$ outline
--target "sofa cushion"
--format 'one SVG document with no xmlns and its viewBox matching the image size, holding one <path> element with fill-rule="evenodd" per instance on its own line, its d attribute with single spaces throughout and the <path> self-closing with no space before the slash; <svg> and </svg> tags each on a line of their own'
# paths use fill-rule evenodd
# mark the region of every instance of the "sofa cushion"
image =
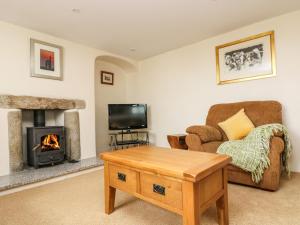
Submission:
<svg viewBox="0 0 300 225">
<path fill-rule="evenodd" d="M 276 101 L 248 101 L 244 102 L 230 103 L 219 104 L 213 105 L 209 110 L 206 120 L 206 124 L 214 127 L 218 129 L 222 133 L 224 141 L 228 139 L 226 135 L 222 129 L 218 125 L 218 124 L 233 115 L 241 109 L 244 108 L 247 115 L 251 120 L 256 127 L 262 125 L 272 123 L 282 123 L 282 107 L 280 103 Z"/>
<path fill-rule="evenodd" d="M 218 123 L 218 124 L 222 129 L 225 133 L 229 140 L 238 140 L 243 138 L 248 135 L 250 131 L 254 128 L 255 128 L 252 122 L 246 114 L 245 115 L 244 109 L 242 109 L 239 111 L 234 115 L 222 122 Z"/>
</svg>

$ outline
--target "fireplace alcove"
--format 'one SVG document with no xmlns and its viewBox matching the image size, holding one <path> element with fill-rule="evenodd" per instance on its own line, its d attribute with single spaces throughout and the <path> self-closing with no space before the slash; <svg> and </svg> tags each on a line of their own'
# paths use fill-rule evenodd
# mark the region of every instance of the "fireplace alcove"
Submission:
<svg viewBox="0 0 300 225">
<path fill-rule="evenodd" d="M 33 113 L 34 110 L 46 110 L 46 112 L 52 112 L 59 111 L 59 124 L 49 124 L 59 129 L 56 133 L 63 132 L 59 134 L 63 137 L 63 148 L 66 159 L 70 161 L 77 161 L 81 159 L 80 134 L 80 125 L 79 114 L 80 110 L 85 108 L 85 103 L 83 100 L 61 99 L 27 96 L 0 95 L 0 126 L 8 129 L 3 129 L 6 134 L 0 136 L 0 140 L 3 146 L 8 146 L 8 162 L 6 171 L 1 171 L 2 175 L 20 171 L 23 169 L 26 164 L 26 150 L 27 142 L 26 127 L 33 127 L 33 120 L 29 125 L 24 123 L 24 118 Z M 53 158 L 57 159 L 57 155 Z"/>
<path fill-rule="evenodd" d="M 27 162 L 29 166 L 33 166 L 35 168 L 39 168 L 40 166 L 51 165 L 62 163 L 65 159 L 65 130 L 64 126 L 46 126 L 46 121 L 45 110 L 33 110 L 33 114 L 34 126 L 26 128 L 27 144 L 26 143 L 27 158 Z"/>
<path fill-rule="evenodd" d="M 58 164 L 63 162 L 65 158 L 65 150 L 64 131 L 64 127 L 60 126 L 51 127 L 33 127 L 27 128 L 27 161 L 28 165 L 38 168 L 41 166 Z M 44 144 L 45 141 L 50 143 Z M 50 147 L 55 146 L 56 147 Z"/>
</svg>

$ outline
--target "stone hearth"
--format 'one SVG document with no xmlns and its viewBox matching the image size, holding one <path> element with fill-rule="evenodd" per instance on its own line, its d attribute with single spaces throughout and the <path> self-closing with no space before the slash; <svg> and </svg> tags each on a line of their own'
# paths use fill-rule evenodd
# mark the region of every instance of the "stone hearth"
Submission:
<svg viewBox="0 0 300 225">
<path fill-rule="evenodd" d="M 42 97 L 26 96 L 0 95 L 0 126 L 3 132 L 0 136 L 0 144 L 1 151 L 6 151 L 1 155 L 6 155 L 8 163 L 0 159 L 0 165 L 2 162 L 7 164 L 0 166 L 0 176 L 3 175 L 23 170 L 24 163 L 23 150 L 22 119 L 22 110 L 34 110 L 38 109 L 49 110 L 63 110 L 64 119 L 63 119 L 66 132 L 66 155 L 68 160 L 80 160 L 81 156 L 80 137 L 80 125 L 79 114 L 80 110 L 85 108 L 85 101 L 73 99 L 59 99 Z"/>
<path fill-rule="evenodd" d="M 1 191 L 5 191 L 11 189 L 24 186 L 25 185 L 31 184 L 62 176 L 74 173 L 93 168 L 102 166 L 104 162 L 96 157 L 92 158 L 84 159 L 77 163 L 71 163 L 67 162 L 53 167 L 41 168 L 37 170 L 30 168 L 26 168 L 22 171 L 4 176 L 0 176 L 0 197 L 1 195 Z"/>
</svg>

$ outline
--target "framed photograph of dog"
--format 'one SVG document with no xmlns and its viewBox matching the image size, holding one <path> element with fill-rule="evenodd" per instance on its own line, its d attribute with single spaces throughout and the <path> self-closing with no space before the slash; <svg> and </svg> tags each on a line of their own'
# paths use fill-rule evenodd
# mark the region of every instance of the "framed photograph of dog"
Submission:
<svg viewBox="0 0 300 225">
<path fill-rule="evenodd" d="M 101 75 L 101 84 L 113 85 L 114 83 L 114 73 L 105 71 L 101 71 L 100 73 Z"/>
<path fill-rule="evenodd" d="M 225 84 L 258 79 L 276 76 L 276 63 L 275 54 L 274 31 L 270 31 L 256 35 L 232 42 L 226 44 L 220 45 L 216 47 L 216 62 L 217 84 Z"/>
</svg>

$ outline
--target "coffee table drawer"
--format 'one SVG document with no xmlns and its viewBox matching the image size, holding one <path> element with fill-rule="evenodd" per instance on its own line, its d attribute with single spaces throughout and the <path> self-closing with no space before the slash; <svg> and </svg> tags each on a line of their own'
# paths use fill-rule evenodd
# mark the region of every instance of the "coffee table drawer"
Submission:
<svg viewBox="0 0 300 225">
<path fill-rule="evenodd" d="M 137 178 L 138 174 L 137 172 L 123 167 L 110 164 L 109 167 L 109 174 L 110 184 L 111 186 L 116 188 L 127 192 L 134 193 L 137 191 Z"/>
<path fill-rule="evenodd" d="M 182 209 L 182 186 L 181 182 L 175 181 L 175 180 L 164 177 L 154 175 L 145 173 L 141 173 L 140 175 L 141 187 L 141 194 L 144 196 L 161 202 L 178 209 Z"/>
</svg>

